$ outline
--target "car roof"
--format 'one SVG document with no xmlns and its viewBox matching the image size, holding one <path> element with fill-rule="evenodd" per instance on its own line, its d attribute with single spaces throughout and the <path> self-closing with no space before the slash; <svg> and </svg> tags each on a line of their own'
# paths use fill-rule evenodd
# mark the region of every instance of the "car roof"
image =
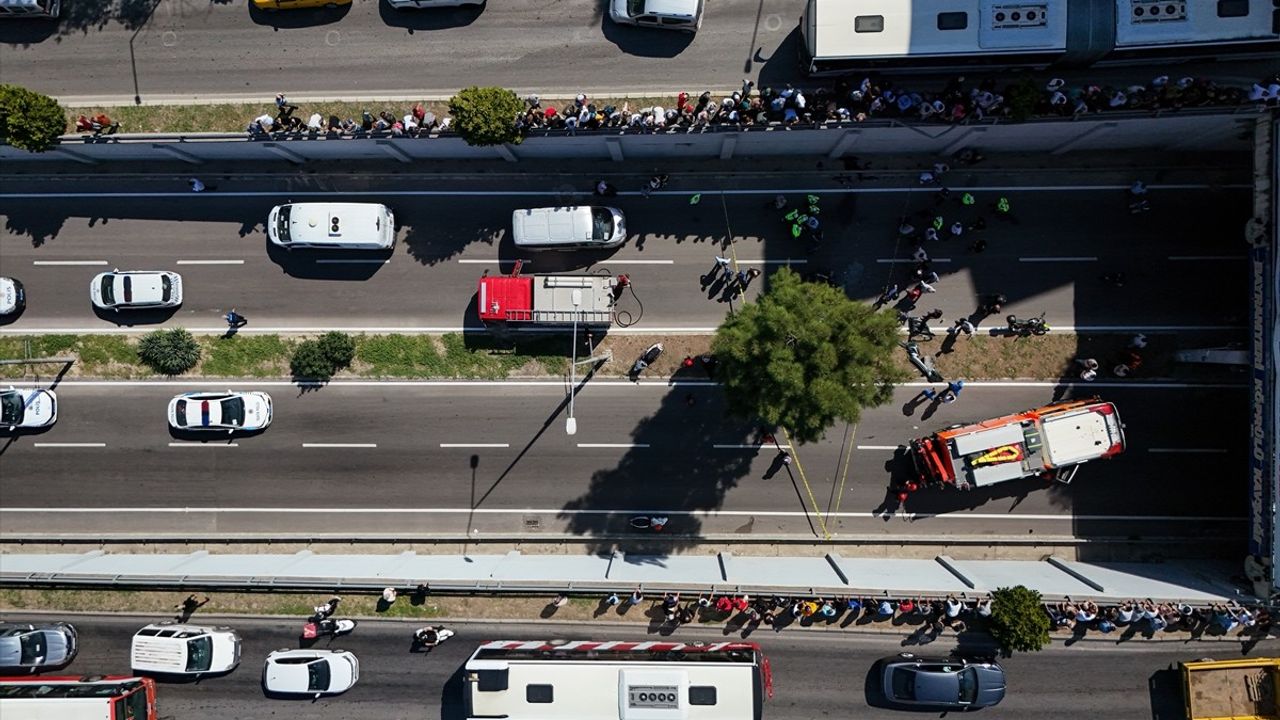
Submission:
<svg viewBox="0 0 1280 720">
<path fill-rule="evenodd" d="M 157 303 L 163 301 L 163 290 L 161 276 L 168 274 L 164 271 L 128 271 L 130 272 L 112 272 L 114 283 L 118 289 L 117 302 L 133 304 L 144 303 Z M 131 281 L 131 295 L 130 299 L 125 299 L 123 292 L 123 282 L 127 275 Z"/>
<path fill-rule="evenodd" d="M 918 664 L 907 664 L 902 666 L 915 672 L 915 700 L 919 702 L 941 702 L 956 703 L 959 697 L 959 687 L 958 672 L 964 669 L 964 665 L 959 663 L 951 663 L 945 666 L 938 663 L 926 662 Z"/>
<path fill-rule="evenodd" d="M 645 12 L 650 14 L 693 17 L 697 12 L 699 0 L 645 0 Z"/>
</svg>

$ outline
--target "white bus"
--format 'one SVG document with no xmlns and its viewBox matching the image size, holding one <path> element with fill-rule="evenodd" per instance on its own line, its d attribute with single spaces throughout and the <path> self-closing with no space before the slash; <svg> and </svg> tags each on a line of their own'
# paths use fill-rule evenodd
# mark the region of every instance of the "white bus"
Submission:
<svg viewBox="0 0 1280 720">
<path fill-rule="evenodd" d="M 464 666 L 466 716 L 472 720 L 503 718 L 510 720 L 598 720 L 605 717 L 620 720 L 761 720 L 765 700 L 773 696 L 769 663 L 757 644 L 740 642 L 709 643 L 557 641 L 491 641 L 480 646 Z"/>
<path fill-rule="evenodd" d="M 968 67 L 995 69 L 1175 62 L 1195 59 L 1237 57 L 1275 57 L 1280 51 L 1280 7 L 1271 0 L 952 0 L 808 0 L 800 21 L 802 66 L 811 77 L 881 69 L 896 72 L 959 72 Z"/>
</svg>

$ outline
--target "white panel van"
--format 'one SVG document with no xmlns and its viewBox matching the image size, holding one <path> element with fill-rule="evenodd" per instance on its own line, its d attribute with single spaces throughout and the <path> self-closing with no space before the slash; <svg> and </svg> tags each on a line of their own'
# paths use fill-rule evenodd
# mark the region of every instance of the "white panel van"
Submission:
<svg viewBox="0 0 1280 720">
<path fill-rule="evenodd" d="M 391 248 L 395 239 L 394 214 L 385 205 L 373 203 L 294 203 L 273 207 L 267 221 L 267 231 L 271 242 L 285 248 L 384 250 Z"/>
<path fill-rule="evenodd" d="M 222 627 L 182 624 L 167 621 L 145 626 L 133 636 L 131 647 L 131 666 L 135 672 L 171 675 L 196 675 L 228 672 L 236 667 L 240 661 L 241 643 L 237 633 L 229 627 Z"/>
<path fill-rule="evenodd" d="M 514 244 L 519 248 L 562 250 L 573 250 L 617 247 L 626 241 L 625 219 L 621 210 L 603 206 L 569 206 L 522 209 L 513 212 L 512 223 Z"/>
</svg>

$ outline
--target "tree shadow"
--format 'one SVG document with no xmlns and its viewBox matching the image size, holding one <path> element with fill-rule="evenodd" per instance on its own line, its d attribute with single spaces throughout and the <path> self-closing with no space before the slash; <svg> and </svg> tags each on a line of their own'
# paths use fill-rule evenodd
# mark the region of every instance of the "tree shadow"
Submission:
<svg viewBox="0 0 1280 720">
<path fill-rule="evenodd" d="M 265 244 L 268 259 L 279 267 L 285 274 L 297 279 L 353 281 L 363 281 L 369 279 L 394 257 L 394 249 L 385 251 L 285 249 L 267 240 Z"/>
<path fill-rule="evenodd" d="M 484 243 L 496 254 L 507 232 L 506 226 L 496 227 L 494 223 L 483 222 L 473 215 L 451 218 L 438 216 L 430 220 L 424 217 L 421 222 L 404 222 L 405 231 L 401 239 L 410 257 L 424 265 L 433 266 L 452 259 L 463 252 L 471 243 Z M 398 221 L 403 219 L 410 212 L 398 214 Z M 495 212 L 490 218 L 501 215 Z"/>
<path fill-rule="evenodd" d="M 626 550 L 628 562 L 658 562 L 669 554 L 696 546 L 702 525 L 693 513 L 720 508 L 726 495 L 749 473 L 752 454 L 706 450 L 714 437 L 716 443 L 742 443 L 757 430 L 752 424 L 727 418 L 722 394 L 708 392 L 701 403 L 689 407 L 680 388 L 666 394 L 656 413 L 639 421 L 631 434 L 631 441 L 642 447 L 628 451 L 614 468 L 596 472 L 586 493 L 563 506 L 566 511 L 590 510 L 598 512 L 559 515 L 573 534 L 597 538 L 589 544 L 590 552 L 607 553 L 616 549 Z M 624 508 L 645 508 L 655 513 L 672 513 L 667 528 L 661 535 L 652 534 L 638 535 L 629 524 L 630 515 Z M 648 446 L 665 448 L 660 454 L 648 450 Z"/>
</svg>

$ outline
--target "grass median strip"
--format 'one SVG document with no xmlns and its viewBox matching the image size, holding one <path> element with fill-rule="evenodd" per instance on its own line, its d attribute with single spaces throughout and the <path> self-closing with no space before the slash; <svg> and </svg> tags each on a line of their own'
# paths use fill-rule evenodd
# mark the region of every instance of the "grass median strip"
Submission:
<svg viewBox="0 0 1280 720">
<path fill-rule="evenodd" d="M 356 350 L 353 363 L 334 378 L 389 379 L 480 379 L 558 377 L 568 373 L 570 338 L 538 336 L 504 346 L 487 335 L 451 333 L 439 335 L 353 334 Z M 984 335 L 949 337 L 942 333 L 935 340 L 918 342 L 921 353 L 931 358 L 944 377 L 974 380 L 1054 380 L 1074 375 L 1073 359 L 1080 357 L 1096 358 L 1103 367 L 1102 380 L 1110 378 L 1110 359 L 1123 350 L 1130 337 L 1116 334 L 1078 335 L 1056 333 L 1040 337 L 1016 338 Z M 162 377 L 139 361 L 136 336 L 55 334 L 28 336 L 0 336 L 0 359 L 75 357 L 76 361 L 63 378 L 146 379 Z M 290 378 L 290 356 L 305 336 L 267 335 L 197 336 L 202 358 L 195 368 L 179 378 Z M 619 335 L 603 337 L 595 349 L 596 356 L 612 351 L 612 359 L 596 372 L 603 377 L 622 377 L 645 348 L 659 340 L 667 351 L 647 371 L 649 378 L 669 376 L 706 381 L 702 367 L 681 368 L 685 356 L 697 357 L 709 351 L 711 336 L 672 336 Z M 1151 334 L 1139 378 L 1177 376 L 1172 353 L 1189 341 L 1180 336 Z M 19 365 L 0 365 L 0 378 L 17 380 L 56 375 L 62 368 L 55 365 Z M 1225 374 L 1228 370 L 1208 368 L 1195 371 L 1199 379 Z M 904 353 L 895 356 L 904 368 L 911 369 Z M 1212 345 L 1217 339 L 1205 339 L 1201 344 Z"/>
</svg>

